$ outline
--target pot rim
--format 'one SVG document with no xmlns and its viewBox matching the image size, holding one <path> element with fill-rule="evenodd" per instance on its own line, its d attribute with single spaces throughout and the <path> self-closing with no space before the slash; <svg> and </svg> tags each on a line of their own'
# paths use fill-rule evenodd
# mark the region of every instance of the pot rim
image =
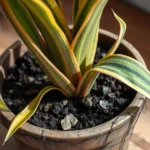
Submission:
<svg viewBox="0 0 150 150">
<path fill-rule="evenodd" d="M 138 93 L 137 93 L 134 99 L 128 107 L 121 113 L 116 117 L 104 123 L 94 127 L 80 130 L 68 131 L 61 131 L 46 129 L 35 126 L 28 123 L 26 123 L 18 130 L 16 134 L 24 134 L 25 131 L 26 133 L 26 135 L 31 135 L 35 137 L 39 137 L 41 140 L 41 136 L 46 138 L 63 140 L 66 139 L 80 139 L 88 137 L 96 136 L 102 134 L 108 133 L 111 129 L 113 126 L 113 130 L 117 130 L 118 129 L 130 120 L 132 116 L 133 115 L 140 109 L 143 104 L 143 100 L 141 100 L 141 98 L 145 98 L 142 94 Z M 121 43 L 124 47 L 134 55 L 134 57 L 146 67 L 145 63 L 138 51 L 133 47 L 130 43 L 123 39 Z M 119 37 L 117 35 L 103 29 L 100 29 L 99 32 L 100 35 L 107 36 L 107 38 L 109 38 L 113 40 L 115 40 Z M 4 120 L 10 123 L 12 119 L 15 115 L 11 112 L 1 111 L 2 118 L 6 118 Z M 6 52 L 1 55 L 1 58 L 3 58 L 4 54 L 6 59 L 6 54 L 7 52 Z M 12 53 L 10 51 L 10 49 L 7 50 L 9 51 L 8 54 Z M 3 63 L 4 59 L 3 60 L 1 59 L 2 60 L 0 64 L 0 65 Z M 20 41 L 19 43 L 21 44 L 22 42 Z M 1 65 L 0 67 L 0 72 L 1 70 Z"/>
</svg>

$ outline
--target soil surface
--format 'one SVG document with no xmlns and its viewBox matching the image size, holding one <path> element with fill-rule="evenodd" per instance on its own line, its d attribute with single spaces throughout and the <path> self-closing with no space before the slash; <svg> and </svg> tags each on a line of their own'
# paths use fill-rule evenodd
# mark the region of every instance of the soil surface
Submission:
<svg viewBox="0 0 150 150">
<path fill-rule="evenodd" d="M 46 94 L 43 99 L 38 109 L 32 118 L 28 122 L 34 125 L 48 129 L 63 130 L 61 124 L 62 120 L 70 114 L 76 118 L 76 124 L 72 126 L 70 130 L 74 130 L 83 129 L 95 126 L 103 123 L 113 118 L 121 113 L 132 101 L 135 96 L 136 92 L 130 88 L 119 81 L 111 77 L 107 76 L 103 74 L 100 74 L 93 87 L 89 96 L 83 99 L 69 99 L 64 96 L 57 91 L 53 91 Z M 28 52 L 21 58 L 17 59 L 15 66 L 7 71 L 7 75 L 3 85 L 3 97 L 6 103 L 13 113 L 17 114 L 37 95 L 40 90 L 46 86 L 52 84 L 48 81 L 47 77 L 40 68 L 38 64 L 35 60 L 33 56 Z M 98 46 L 95 61 L 95 63 L 100 59 L 106 55 L 108 48 L 104 47 Z"/>
</svg>

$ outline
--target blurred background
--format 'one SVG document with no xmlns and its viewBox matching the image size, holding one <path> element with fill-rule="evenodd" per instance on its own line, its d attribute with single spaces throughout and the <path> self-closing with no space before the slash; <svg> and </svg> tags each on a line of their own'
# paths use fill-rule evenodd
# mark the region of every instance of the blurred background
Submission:
<svg viewBox="0 0 150 150">
<path fill-rule="evenodd" d="M 127 26 L 127 31 L 125 37 L 125 39 L 131 43 L 136 48 L 137 48 L 143 57 L 147 65 L 148 69 L 150 69 L 150 14 L 150 0 L 109 0 L 109 2 L 104 11 L 101 22 L 100 27 L 107 30 L 117 34 L 119 33 L 119 26 L 112 14 L 111 9 L 112 9 L 126 22 Z M 146 105 L 145 111 L 142 114 L 137 124 L 133 134 L 132 139 L 130 143 L 129 150 L 150 150 L 150 131 L 149 127 L 150 121 L 150 102 L 148 101 Z M 16 33 L 13 29 L 12 27 L 2 14 L 1 12 L 0 15 L 0 54 L 12 43 L 19 38 Z M 64 8 L 65 15 L 69 24 L 72 24 L 72 20 L 71 18 L 72 14 L 71 9 L 72 11 L 72 1 L 74 0 L 62 0 Z M 0 150 L 18 150 L 14 142 L 12 138 L 3 149 L 1 146 L 0 147 Z M 0 146 L 4 137 L 4 127 L 0 126 L 0 144 Z"/>
</svg>

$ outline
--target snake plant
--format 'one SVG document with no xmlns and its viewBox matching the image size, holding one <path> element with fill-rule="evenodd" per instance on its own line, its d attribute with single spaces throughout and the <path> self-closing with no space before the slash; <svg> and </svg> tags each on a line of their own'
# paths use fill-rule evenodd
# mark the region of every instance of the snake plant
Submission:
<svg viewBox="0 0 150 150">
<path fill-rule="evenodd" d="M 1 0 L 2 10 L 17 32 L 22 40 L 35 57 L 46 75 L 47 75 L 53 86 L 44 87 L 40 92 L 23 111 L 18 114 L 13 120 L 5 139 L 5 142 L 17 131 L 19 127 L 25 123 L 35 112 L 39 105 L 45 93 L 52 90 L 57 90 L 61 92 L 66 96 L 71 98 L 78 97 L 82 98 L 88 95 L 99 73 L 103 73 L 118 79 L 132 88 L 150 98 L 150 74 L 147 69 L 134 59 L 130 57 L 120 54 L 114 54 L 124 36 L 126 29 L 126 24 L 114 11 L 113 13 L 120 26 L 120 32 L 118 38 L 105 57 L 99 61 L 96 65 L 93 65 L 98 39 L 99 24 L 103 10 L 108 1 L 109 0 L 74 0 L 73 7 L 73 28 L 71 32 L 65 19 L 62 7 L 61 0 Z M 0 107 L 6 108 L 1 99 Z"/>
</svg>

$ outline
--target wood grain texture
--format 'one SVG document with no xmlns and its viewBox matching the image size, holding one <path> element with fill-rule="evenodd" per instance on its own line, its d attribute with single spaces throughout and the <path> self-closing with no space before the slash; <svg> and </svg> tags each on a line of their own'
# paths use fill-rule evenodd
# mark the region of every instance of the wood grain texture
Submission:
<svg viewBox="0 0 150 150">
<path fill-rule="evenodd" d="M 108 30 L 114 33 L 118 34 L 119 30 L 119 26 L 113 16 L 111 10 L 111 8 L 121 17 L 124 19 L 127 24 L 127 30 L 125 38 L 127 40 L 135 46 L 139 51 L 145 60 L 146 64 L 150 70 L 150 63 L 149 59 L 150 55 L 150 16 L 144 12 L 141 11 L 118 0 L 110 0 L 109 3 L 105 9 L 102 19 L 100 27 Z M 150 102 L 148 99 L 145 110 L 141 115 L 136 126 L 129 145 L 129 150 L 150 150 L 150 125 L 149 127 L 150 121 Z M 8 22 L 1 14 L 0 17 L 0 54 L 14 41 L 19 38 Z M 72 22 L 71 17 L 72 13 L 71 12 L 71 8 L 72 0 L 62 0 L 64 5 L 64 11 L 69 23 L 71 24 Z M 16 145 L 14 139 L 11 139 L 4 148 L 0 146 L 0 150 L 8 150 L 12 149 L 14 150 L 18 150 Z M 3 131 L 1 135 L 0 136 L 0 144 L 1 146 L 2 140 L 4 138 L 5 130 L 1 125 L 0 127 L 0 134 L 2 130 Z"/>
</svg>

